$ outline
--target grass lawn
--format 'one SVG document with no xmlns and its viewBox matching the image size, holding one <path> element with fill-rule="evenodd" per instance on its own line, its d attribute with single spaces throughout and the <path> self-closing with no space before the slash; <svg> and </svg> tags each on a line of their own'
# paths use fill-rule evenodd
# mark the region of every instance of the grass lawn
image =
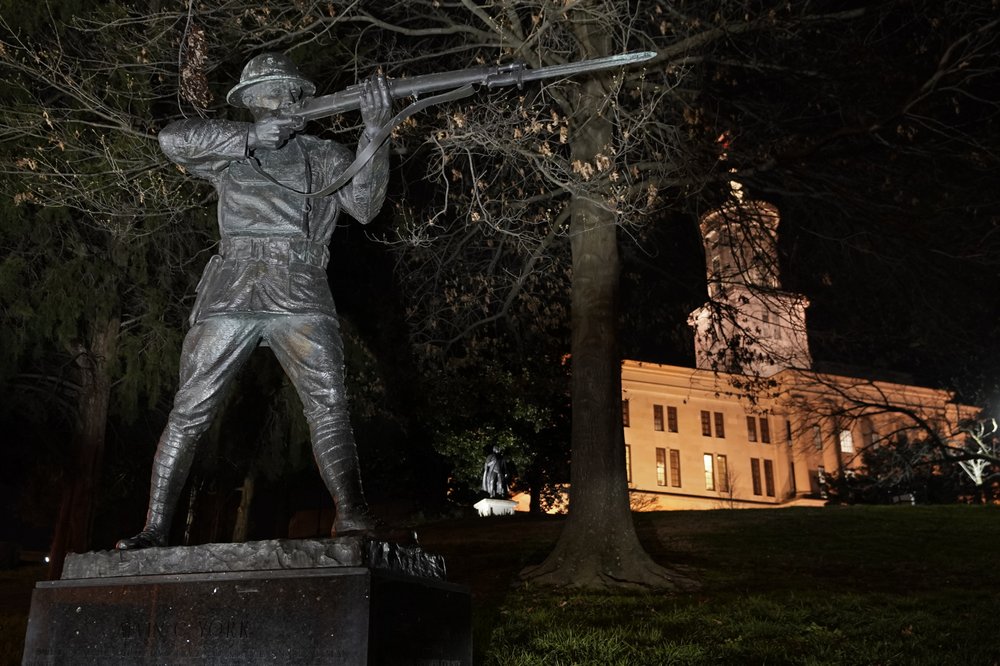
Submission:
<svg viewBox="0 0 1000 666">
<path fill-rule="evenodd" d="M 692 567 L 704 589 L 691 595 L 570 593 L 510 585 L 517 567 L 540 560 L 557 535 L 561 522 L 518 518 L 497 521 L 494 529 L 469 524 L 466 544 L 452 543 L 460 531 L 436 527 L 423 537 L 426 544 L 461 564 L 451 577 L 472 586 L 475 596 L 476 664 L 636 664 L 867 664 L 1000 665 L 1000 509 L 993 507 L 948 506 L 926 507 L 899 506 L 649 513 L 635 515 L 641 540 L 657 561 Z M 479 568 L 480 555 L 493 564 Z"/>
<path fill-rule="evenodd" d="M 472 519 L 426 525 L 419 530 L 425 549 L 447 556 L 450 580 L 469 585 L 473 592 L 476 665 L 664 664 L 801 664 L 1000 665 L 1000 507 L 916 506 L 803 509 L 690 511 L 635 514 L 636 524 L 644 545 L 657 561 L 686 567 L 704 586 L 695 594 L 573 593 L 517 585 L 517 573 L 524 565 L 541 561 L 557 539 L 564 520 L 558 517 Z M 0 573 L 0 663 L 18 663 L 33 577 L 36 569 Z"/>
</svg>

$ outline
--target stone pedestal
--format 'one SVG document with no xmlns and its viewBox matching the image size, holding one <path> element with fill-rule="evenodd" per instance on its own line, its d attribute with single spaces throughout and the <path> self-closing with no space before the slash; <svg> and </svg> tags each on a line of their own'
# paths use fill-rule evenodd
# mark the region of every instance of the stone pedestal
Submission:
<svg viewBox="0 0 1000 666">
<path fill-rule="evenodd" d="M 416 562 L 430 558 L 419 551 L 371 541 L 332 539 L 300 542 L 265 542 L 88 554 L 68 559 L 66 570 L 70 576 L 88 576 L 39 583 L 33 595 L 23 664 L 206 664 L 471 665 L 471 606 L 469 592 L 436 576 L 405 573 Z M 260 556 L 255 569 L 226 558 L 241 549 Z M 117 563 L 126 570 L 139 568 L 144 563 L 146 572 L 121 575 Z M 372 561 L 373 552 L 398 556 Z"/>
<path fill-rule="evenodd" d="M 518 503 L 512 500 L 497 498 L 484 498 L 476 503 L 474 506 L 482 517 L 509 515 L 514 515 Z"/>
</svg>

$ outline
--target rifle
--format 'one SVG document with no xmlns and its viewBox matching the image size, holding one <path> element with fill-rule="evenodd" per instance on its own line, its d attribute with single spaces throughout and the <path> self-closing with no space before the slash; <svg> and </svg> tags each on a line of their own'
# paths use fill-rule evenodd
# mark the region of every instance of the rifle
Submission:
<svg viewBox="0 0 1000 666">
<path fill-rule="evenodd" d="M 529 69 L 523 62 L 516 62 L 387 80 L 391 98 L 417 97 L 425 93 L 441 93 L 434 96 L 416 100 L 391 119 L 356 157 L 353 163 L 330 184 L 317 192 L 302 192 L 281 183 L 262 170 L 255 160 L 249 161 L 254 170 L 273 184 L 311 198 L 327 196 L 340 188 L 362 169 L 375 153 L 388 139 L 393 129 L 411 115 L 429 106 L 452 101 L 471 95 L 477 86 L 492 88 L 516 85 L 520 88 L 524 83 L 543 79 L 560 78 L 582 73 L 606 70 L 645 62 L 656 56 L 655 52 L 646 51 L 629 53 L 533 69 Z M 280 112 L 277 117 L 300 129 L 309 121 L 360 108 L 361 86 L 356 84 L 336 93 L 308 98 Z"/>
<path fill-rule="evenodd" d="M 388 78 L 389 91 L 392 98 L 418 97 L 423 94 L 460 89 L 466 86 L 484 86 L 490 89 L 516 85 L 520 88 L 524 83 L 544 79 L 569 77 L 576 74 L 605 70 L 645 62 L 656 56 L 655 52 L 646 51 L 629 53 L 533 69 L 528 68 L 525 63 L 519 61 L 497 65 L 489 65 L 453 71 L 422 75 L 406 78 Z M 360 106 L 360 85 L 355 84 L 335 93 L 306 99 L 281 114 L 300 118 L 305 121 L 320 119 L 347 111 L 357 110 Z"/>
</svg>

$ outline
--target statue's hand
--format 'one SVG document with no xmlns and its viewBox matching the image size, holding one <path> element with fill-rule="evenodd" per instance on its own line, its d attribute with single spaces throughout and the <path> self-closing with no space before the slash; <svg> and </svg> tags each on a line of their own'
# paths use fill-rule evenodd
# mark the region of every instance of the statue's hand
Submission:
<svg viewBox="0 0 1000 666">
<path fill-rule="evenodd" d="M 392 100 L 386 78 L 381 75 L 375 75 L 361 83 L 360 100 L 360 111 L 368 134 L 375 134 L 392 118 Z"/>
<path fill-rule="evenodd" d="M 250 149 L 262 148 L 267 149 L 276 149 L 282 146 L 294 132 L 302 129 L 303 123 L 301 118 L 295 117 L 271 117 L 258 120 L 251 126 L 248 136 L 248 145 Z"/>
</svg>

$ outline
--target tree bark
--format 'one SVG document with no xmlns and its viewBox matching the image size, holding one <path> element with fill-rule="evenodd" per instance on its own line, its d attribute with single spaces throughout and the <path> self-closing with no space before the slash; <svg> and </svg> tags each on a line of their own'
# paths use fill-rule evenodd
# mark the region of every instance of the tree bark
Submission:
<svg viewBox="0 0 1000 666">
<path fill-rule="evenodd" d="M 569 517 L 555 549 L 541 565 L 522 571 L 523 578 L 543 584 L 583 588 L 631 587 L 682 590 L 697 586 L 691 579 L 655 564 L 641 545 L 635 532 L 628 496 L 621 411 L 621 363 L 619 346 L 618 309 L 620 266 L 615 213 L 605 201 L 577 194 L 572 201 L 570 229 L 572 264 L 571 309 L 571 392 L 572 410 L 571 477 Z M 573 160 L 594 164 L 599 153 L 609 150 L 614 135 L 611 120 L 597 112 L 608 93 L 602 80 L 594 77 L 582 85 L 571 113 L 571 150 Z M 608 39 L 591 33 L 582 35 L 581 42 L 609 48 Z"/>
<path fill-rule="evenodd" d="M 186 546 L 191 545 L 192 536 L 197 504 L 202 482 L 198 476 L 190 483 L 188 498 L 188 503 L 185 521 L 185 527 L 182 544 Z"/>
<path fill-rule="evenodd" d="M 65 556 L 69 552 L 86 552 L 90 547 L 96 491 L 102 468 L 111 385 L 109 367 L 115 355 L 120 326 L 119 318 L 113 316 L 92 325 L 89 345 L 80 344 L 74 351 L 79 377 L 80 392 L 73 441 L 75 464 L 64 487 L 63 497 L 50 551 L 48 578 L 57 579 L 61 574 Z"/>
<path fill-rule="evenodd" d="M 241 489 L 241 500 L 237 512 L 232 538 L 232 542 L 237 543 L 245 542 L 247 538 L 249 527 L 249 522 L 250 508 L 253 498 L 255 486 L 255 477 L 252 469 L 246 473 Z"/>
</svg>

